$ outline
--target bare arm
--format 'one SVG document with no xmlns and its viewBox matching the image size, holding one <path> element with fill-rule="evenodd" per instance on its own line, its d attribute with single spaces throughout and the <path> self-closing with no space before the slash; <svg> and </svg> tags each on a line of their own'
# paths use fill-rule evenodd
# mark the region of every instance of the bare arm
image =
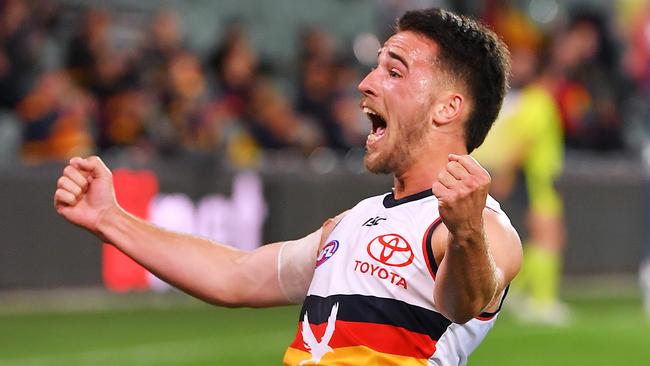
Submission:
<svg viewBox="0 0 650 366">
<path fill-rule="evenodd" d="M 439 174 L 438 181 L 434 183 L 433 190 L 439 200 L 439 210 L 444 225 L 437 229 L 432 240 L 432 246 L 443 249 L 444 254 L 437 273 L 434 297 L 437 306 L 444 315 L 454 322 L 463 323 L 477 316 L 484 310 L 495 310 L 502 292 L 518 272 L 521 262 L 521 246 L 518 236 L 506 218 L 490 210 L 485 208 L 490 179 L 489 174 L 469 156 L 450 155 L 450 160 L 446 170 Z"/>
<path fill-rule="evenodd" d="M 216 305 L 235 306 L 251 306 L 256 307 L 289 304 L 289 300 L 281 290 L 278 278 L 278 254 L 283 243 L 275 243 L 263 246 L 253 251 L 247 252 L 201 238 L 172 232 L 164 230 L 135 217 L 116 207 L 112 212 L 107 213 L 99 223 L 97 229 L 101 236 L 156 275 L 173 285 L 199 298 Z M 320 234 L 312 238 L 319 241 Z"/>
<path fill-rule="evenodd" d="M 281 249 L 289 245 L 299 248 L 300 255 L 292 257 L 291 265 L 307 278 L 313 270 L 317 250 L 321 239 L 321 229 L 295 242 L 269 244 L 250 252 L 242 251 L 198 237 L 175 233 L 154 226 L 127 213 L 116 203 L 111 172 L 97 156 L 86 159 L 76 158 L 72 159 L 57 183 L 54 201 L 57 212 L 73 223 L 90 231 L 106 242 L 110 243 L 158 276 L 187 292 L 210 303 L 228 306 L 251 306 L 258 307 L 293 303 L 296 299 L 290 299 L 286 289 L 282 288 L 279 262 Z M 291 282 L 293 294 L 306 293 L 309 281 Z"/>
</svg>

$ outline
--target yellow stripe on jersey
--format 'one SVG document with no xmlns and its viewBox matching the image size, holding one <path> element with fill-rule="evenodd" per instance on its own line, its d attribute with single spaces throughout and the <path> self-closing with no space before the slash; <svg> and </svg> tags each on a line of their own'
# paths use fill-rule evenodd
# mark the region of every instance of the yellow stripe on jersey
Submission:
<svg viewBox="0 0 650 366">
<path fill-rule="evenodd" d="M 368 365 L 397 366 L 423 366 L 427 364 L 427 360 L 378 352 L 364 346 L 348 347 L 336 348 L 322 356 L 319 362 L 313 359 L 311 353 L 306 352 L 290 347 L 287 350 L 284 357 L 284 365 L 289 366 L 307 365 L 346 366 Z"/>
</svg>

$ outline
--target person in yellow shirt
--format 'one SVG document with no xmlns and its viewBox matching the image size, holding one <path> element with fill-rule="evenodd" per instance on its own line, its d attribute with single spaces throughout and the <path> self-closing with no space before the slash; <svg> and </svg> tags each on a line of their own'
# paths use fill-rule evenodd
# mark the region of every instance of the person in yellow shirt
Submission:
<svg viewBox="0 0 650 366">
<path fill-rule="evenodd" d="M 565 245 L 565 234 L 562 198 L 554 186 L 562 171 L 564 150 L 561 117 L 552 93 L 555 78 L 549 67 L 539 72 L 540 63 L 536 51 L 526 47 L 510 47 L 513 61 L 512 80 L 512 89 L 506 97 L 500 114 L 485 142 L 473 155 L 489 170 L 493 178 L 492 193 L 497 199 L 503 200 L 512 194 L 518 178 L 523 176 L 527 194 L 526 223 L 528 231 L 522 271 L 511 287 L 511 297 L 523 301 L 509 301 L 515 308 L 515 312 L 522 320 L 550 324 L 563 324 L 568 320 L 569 310 L 559 299 L 559 289 L 562 252 Z"/>
</svg>

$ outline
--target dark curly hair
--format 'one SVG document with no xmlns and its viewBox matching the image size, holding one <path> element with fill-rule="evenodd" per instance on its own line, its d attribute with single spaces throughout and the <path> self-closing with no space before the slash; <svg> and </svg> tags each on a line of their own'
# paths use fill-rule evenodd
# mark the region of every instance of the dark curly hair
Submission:
<svg viewBox="0 0 650 366">
<path fill-rule="evenodd" d="M 466 85 L 475 106 L 466 122 L 465 134 L 466 146 L 469 153 L 481 145 L 498 114 L 508 86 L 508 78 L 510 67 L 510 56 L 506 46 L 493 31 L 475 20 L 440 9 L 429 9 L 409 11 L 397 20 L 396 31 L 410 31 L 421 34 L 434 41 L 440 48 L 438 61 L 443 70 Z"/>
</svg>

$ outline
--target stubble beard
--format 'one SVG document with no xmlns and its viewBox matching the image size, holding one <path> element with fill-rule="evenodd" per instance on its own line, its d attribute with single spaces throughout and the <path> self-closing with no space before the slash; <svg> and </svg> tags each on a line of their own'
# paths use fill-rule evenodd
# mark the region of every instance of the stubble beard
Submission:
<svg viewBox="0 0 650 366">
<path fill-rule="evenodd" d="M 375 174 L 389 174 L 394 173 L 400 170 L 400 165 L 405 164 L 405 154 L 409 153 L 398 146 L 394 146 L 386 150 L 377 152 L 375 157 L 371 158 L 370 154 L 367 150 L 364 159 L 364 164 L 367 170 Z"/>
<path fill-rule="evenodd" d="M 396 141 L 384 141 L 390 143 L 382 151 L 378 151 L 375 158 L 371 158 L 367 149 L 364 158 L 364 165 L 369 172 L 376 174 L 393 174 L 398 175 L 406 171 L 413 161 L 414 156 L 417 152 L 424 141 L 426 136 L 424 127 L 420 127 L 409 131 L 399 131 L 399 135 Z"/>
</svg>

